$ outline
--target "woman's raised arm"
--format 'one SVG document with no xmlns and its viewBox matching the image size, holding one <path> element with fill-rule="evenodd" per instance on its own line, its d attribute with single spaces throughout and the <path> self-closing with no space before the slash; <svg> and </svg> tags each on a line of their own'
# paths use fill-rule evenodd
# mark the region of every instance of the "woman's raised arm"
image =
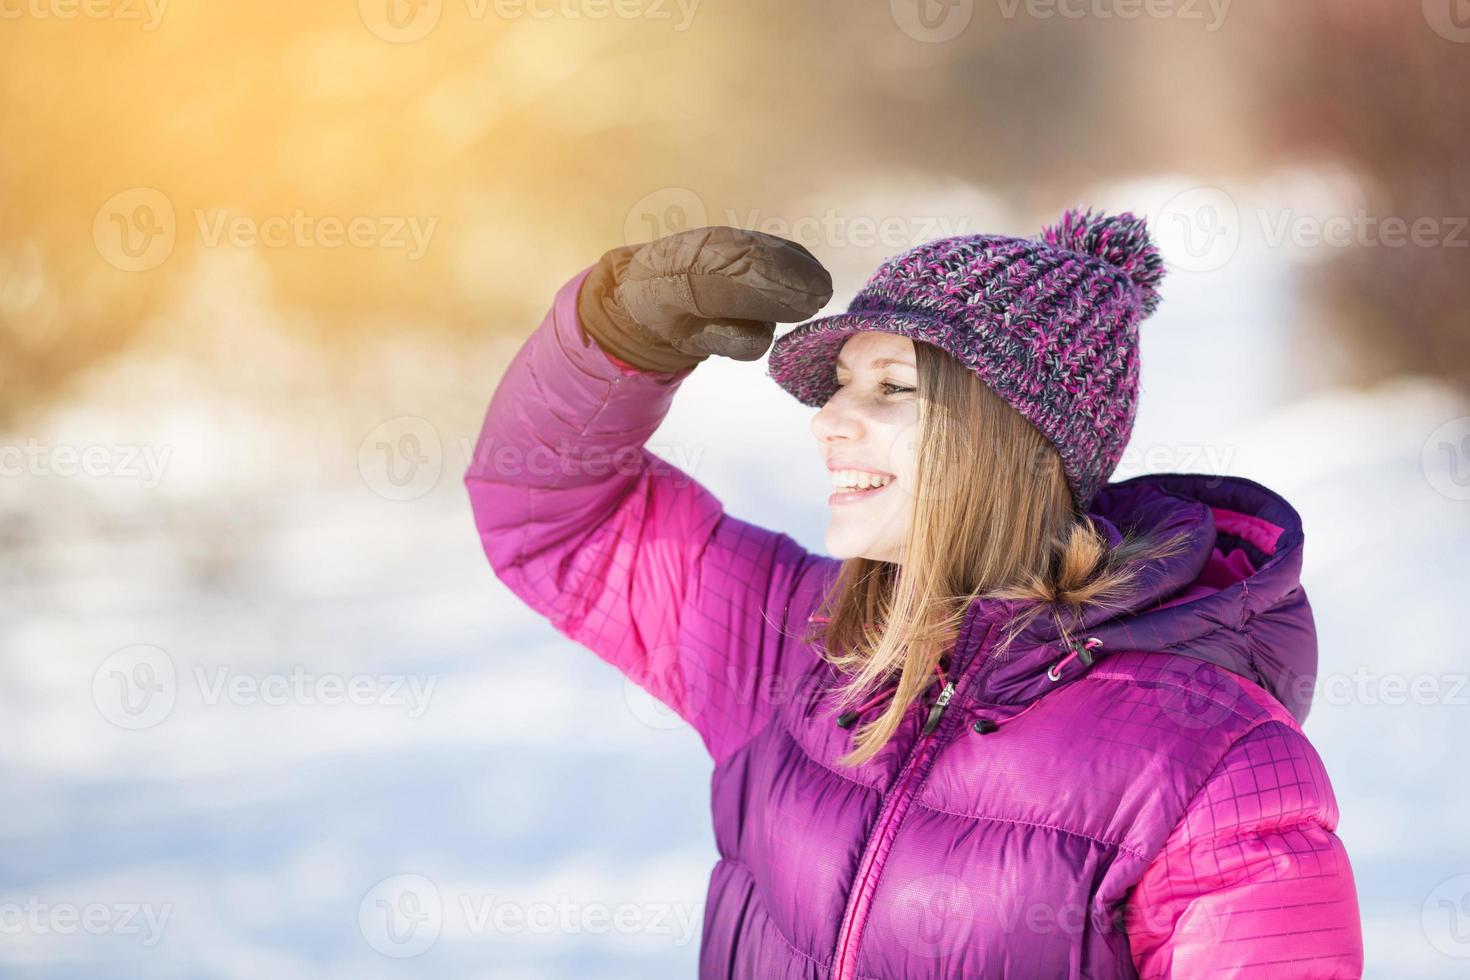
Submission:
<svg viewBox="0 0 1470 980">
<path fill-rule="evenodd" d="M 834 560 L 809 554 L 788 536 L 727 516 L 717 498 L 687 472 L 650 452 L 644 445 L 663 419 L 680 384 L 694 367 L 652 372 L 614 361 L 586 332 L 578 320 L 578 293 L 596 266 L 582 271 L 561 287 L 547 316 L 517 352 L 491 399 L 465 480 L 483 547 L 498 578 L 565 635 L 595 652 L 694 726 L 717 762 L 746 742 L 769 716 L 773 676 L 799 669 L 796 635 L 806 622 L 789 622 L 797 605 L 814 599 L 819 570 Z"/>
</svg>

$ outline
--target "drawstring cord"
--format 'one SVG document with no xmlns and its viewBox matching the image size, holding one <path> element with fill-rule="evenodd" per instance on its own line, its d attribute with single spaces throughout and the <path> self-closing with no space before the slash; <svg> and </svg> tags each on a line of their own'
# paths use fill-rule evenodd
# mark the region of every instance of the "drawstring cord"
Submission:
<svg viewBox="0 0 1470 980">
<path fill-rule="evenodd" d="M 1102 646 L 1104 641 L 1094 636 L 1088 638 L 1081 647 L 1075 647 L 1047 670 L 1047 678 L 1054 683 L 1060 682 L 1062 673 L 1073 660 L 1080 660 L 1084 666 L 1091 666 L 1096 659 L 1091 651 Z M 860 705 L 842 712 L 837 719 L 838 726 L 845 729 L 850 728 L 862 714 L 891 697 L 896 692 L 897 684 L 878 692 Z M 1003 719 L 983 718 L 977 719 L 972 726 L 977 733 L 988 734 L 997 730 L 1000 726 L 1018 719 L 1040 703 L 1039 697 L 1016 714 Z M 945 704 L 936 704 L 931 711 L 929 721 L 925 727 L 926 732 L 931 731 Z M 936 662 L 934 669 L 940 681 L 941 689 L 949 689 L 949 681 L 942 667 Z M 809 622 L 830 622 L 830 617 L 813 615 L 809 617 Z"/>
<path fill-rule="evenodd" d="M 1090 666 L 1095 659 L 1089 651 L 1102 645 L 1102 641 L 1096 637 L 1089 637 L 1081 648 L 1073 648 L 1069 653 L 1046 671 L 1048 679 L 1054 682 L 1060 681 L 1060 675 L 1065 666 L 1075 658 L 1080 659 L 1084 665 Z"/>
<path fill-rule="evenodd" d="M 1075 648 L 1050 668 L 1047 673 L 1048 680 L 1059 682 L 1061 671 L 1074 659 L 1080 659 L 1084 665 L 1089 666 L 1093 663 L 1095 658 L 1090 651 L 1103 645 L 1103 641 L 1096 637 L 1089 637 L 1081 648 Z M 973 730 L 980 734 L 989 734 L 998 730 L 1001 726 L 1015 721 L 1040 704 L 1042 700 L 1039 696 L 1019 712 L 1011 716 L 999 719 L 985 717 L 977 719 L 972 726 Z"/>
<path fill-rule="evenodd" d="M 890 698 L 896 691 L 896 684 L 879 692 L 857 707 L 846 711 L 839 715 L 836 723 L 843 729 L 849 728 L 854 724 L 858 717 L 872 707 Z M 937 662 L 934 668 L 942 687 L 948 683 L 947 675 Z"/>
</svg>

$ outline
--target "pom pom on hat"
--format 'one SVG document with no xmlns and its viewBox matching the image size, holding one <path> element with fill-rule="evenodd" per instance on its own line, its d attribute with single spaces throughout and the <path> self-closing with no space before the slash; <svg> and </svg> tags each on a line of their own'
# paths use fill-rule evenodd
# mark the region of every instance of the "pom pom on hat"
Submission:
<svg viewBox="0 0 1470 980">
<path fill-rule="evenodd" d="M 1113 215 L 1069 208 L 1058 222 L 1045 228 L 1038 238 L 1049 245 L 1097 257 L 1124 272 L 1137 287 L 1141 295 L 1143 315 L 1147 316 L 1155 310 L 1160 300 L 1157 288 L 1164 275 L 1163 258 L 1149 233 L 1145 220 L 1129 212 Z"/>
</svg>

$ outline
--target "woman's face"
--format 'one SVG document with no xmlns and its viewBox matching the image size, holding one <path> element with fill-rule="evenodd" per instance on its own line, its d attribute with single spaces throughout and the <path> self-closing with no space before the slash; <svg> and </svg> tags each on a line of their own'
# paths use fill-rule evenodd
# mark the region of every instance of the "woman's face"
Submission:
<svg viewBox="0 0 1470 980">
<path fill-rule="evenodd" d="M 826 551 L 838 558 L 864 557 L 878 561 L 900 562 L 908 530 L 920 415 L 914 347 L 910 339 L 885 332 L 864 332 L 848 337 L 841 349 L 836 369 L 839 388 L 813 418 L 811 426 L 834 482 L 829 500 L 831 519 L 825 537 Z"/>
</svg>

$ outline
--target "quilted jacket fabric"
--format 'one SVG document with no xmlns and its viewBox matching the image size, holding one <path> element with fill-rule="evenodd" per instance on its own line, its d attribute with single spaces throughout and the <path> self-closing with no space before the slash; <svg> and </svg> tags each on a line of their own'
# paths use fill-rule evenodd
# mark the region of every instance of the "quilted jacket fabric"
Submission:
<svg viewBox="0 0 1470 980">
<path fill-rule="evenodd" d="M 1310 706 L 1317 654 L 1312 612 L 1300 581 L 1303 535 L 1297 512 L 1273 491 L 1241 477 L 1153 474 L 1105 486 L 1089 510 L 1115 541 L 1126 527 L 1188 530 L 1186 553 L 1150 565 L 1124 608 L 1096 612 L 1085 622 L 1089 657 L 1063 647 L 1044 617 L 1029 626 L 1003 659 L 990 656 L 1007 603 L 975 600 L 951 653 L 949 701 L 932 732 L 923 733 L 935 696 L 913 706 L 894 739 L 870 762 L 848 770 L 835 762 L 852 744 L 827 695 L 837 676 L 802 636 L 840 562 L 726 513 L 708 488 L 645 448 L 688 370 L 644 373 L 604 355 L 576 323 L 576 292 L 590 267 L 567 281 L 496 387 L 465 479 L 482 545 L 498 579 L 566 635 L 616 667 L 694 726 L 713 758 L 712 807 L 718 852 L 704 912 L 699 975 L 787 980 L 948 977 L 1360 977 L 1363 946 L 1353 873 L 1336 831 L 1339 811 L 1322 761 L 1300 728 Z"/>
</svg>

